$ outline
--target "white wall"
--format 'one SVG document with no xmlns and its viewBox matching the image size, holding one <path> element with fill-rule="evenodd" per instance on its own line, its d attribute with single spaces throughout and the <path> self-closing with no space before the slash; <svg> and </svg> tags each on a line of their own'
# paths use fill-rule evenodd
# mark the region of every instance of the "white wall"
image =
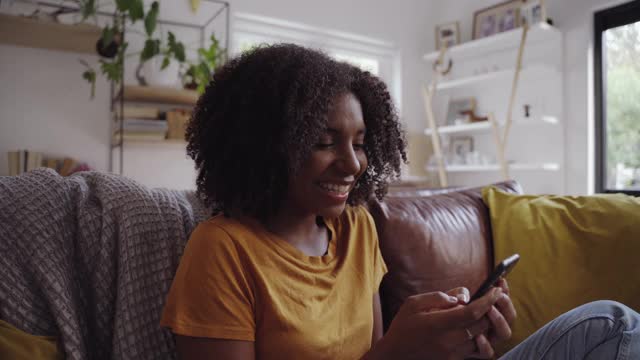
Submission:
<svg viewBox="0 0 640 360">
<path fill-rule="evenodd" d="M 590 63 L 591 49 L 593 38 L 593 11 L 624 2 L 605 0 L 546 0 L 548 16 L 552 18 L 555 26 L 563 32 L 564 54 L 563 76 L 564 94 L 565 147 L 564 163 L 566 168 L 564 189 L 568 194 L 588 194 L 594 191 L 593 179 L 594 175 L 593 150 L 593 122 L 591 109 L 592 97 L 590 81 L 592 70 Z M 499 2 L 495 0 L 451 0 L 446 2 L 439 2 L 434 14 L 437 23 L 444 23 L 450 21 L 461 21 L 462 42 L 471 40 L 473 12 Z"/>
<path fill-rule="evenodd" d="M 73 156 L 99 170 L 106 170 L 108 165 L 108 126 L 109 120 L 108 103 L 109 89 L 106 81 L 99 82 L 95 100 L 88 101 L 88 86 L 81 78 L 82 67 L 77 60 L 81 55 L 0 45 L 0 83 L 4 84 L 0 96 L 0 175 L 7 175 L 6 151 L 27 148 L 53 155 L 68 155 Z M 418 132 L 425 126 L 420 87 L 426 76 L 426 69 L 420 56 L 434 47 L 431 4 L 435 1 L 407 0 L 402 1 L 360 0 L 346 1 L 332 0 L 322 1 L 276 0 L 230 0 L 232 11 L 254 14 L 367 36 L 393 42 L 400 50 L 402 62 L 402 94 L 403 120 L 411 134 Z M 139 170 L 128 174 L 144 183 L 156 186 L 187 187 L 194 181 L 189 161 L 179 169 L 151 168 L 150 164 L 143 162 L 129 165 Z M 162 1 L 161 13 L 175 13 L 175 6 L 184 7 L 187 2 Z M 125 174 L 128 160 L 132 161 L 135 157 L 125 157 Z M 413 161 L 416 166 L 421 167 L 421 161 Z"/>
</svg>

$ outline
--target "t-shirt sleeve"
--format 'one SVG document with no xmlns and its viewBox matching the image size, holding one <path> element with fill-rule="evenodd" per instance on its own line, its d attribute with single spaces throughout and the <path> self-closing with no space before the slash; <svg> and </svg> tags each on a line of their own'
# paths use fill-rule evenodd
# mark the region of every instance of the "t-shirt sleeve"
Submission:
<svg viewBox="0 0 640 360">
<path fill-rule="evenodd" d="M 255 341 L 255 332 L 254 299 L 250 279 L 243 268 L 238 245 L 226 231 L 214 224 L 202 223 L 193 232 L 186 246 L 166 301 L 161 321 L 162 326 L 170 328 L 175 334 L 199 337 Z"/>
<path fill-rule="evenodd" d="M 387 267 L 380 250 L 378 236 L 374 220 L 368 211 L 364 207 L 360 207 L 363 214 L 367 233 L 371 234 L 370 235 L 373 264 L 373 285 L 374 291 L 378 291 L 381 282 L 384 276 L 388 271 Z"/>
</svg>

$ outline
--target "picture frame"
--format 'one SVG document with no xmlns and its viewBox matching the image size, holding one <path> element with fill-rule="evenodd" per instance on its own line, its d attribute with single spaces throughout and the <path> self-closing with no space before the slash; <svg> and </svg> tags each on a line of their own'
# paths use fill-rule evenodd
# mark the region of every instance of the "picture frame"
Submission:
<svg viewBox="0 0 640 360">
<path fill-rule="evenodd" d="M 443 24 L 437 25 L 435 31 L 436 49 L 438 50 L 444 47 L 450 48 L 453 46 L 460 44 L 460 29 L 459 23 L 460 22 L 456 21 Z"/>
<path fill-rule="evenodd" d="M 445 124 L 448 126 L 458 125 L 469 122 L 469 116 L 467 116 L 463 113 L 474 114 L 476 106 L 476 102 L 475 98 L 471 97 L 467 97 L 465 98 L 451 99 L 448 104 Z"/>
<path fill-rule="evenodd" d="M 452 136 L 450 140 L 450 148 L 449 150 L 454 159 L 458 159 L 458 163 L 463 163 L 467 160 L 468 155 L 474 151 L 474 142 L 472 136 Z"/>
<path fill-rule="evenodd" d="M 522 5 L 522 0 L 509 0 L 474 12 L 473 25 L 473 32 L 472 37 L 474 40 L 494 35 L 498 33 L 511 30 L 520 26 L 520 12 Z"/>
<path fill-rule="evenodd" d="M 544 0 L 524 0 L 520 10 L 519 20 L 521 25 L 527 24 L 531 26 L 541 22 L 545 22 L 547 18 L 546 8 Z"/>
</svg>

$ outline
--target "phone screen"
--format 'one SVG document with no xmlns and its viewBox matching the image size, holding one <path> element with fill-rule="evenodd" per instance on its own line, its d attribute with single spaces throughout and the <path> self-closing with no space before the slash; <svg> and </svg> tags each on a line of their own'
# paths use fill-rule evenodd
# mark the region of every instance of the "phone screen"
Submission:
<svg viewBox="0 0 640 360">
<path fill-rule="evenodd" d="M 497 265 L 493 271 L 474 294 L 471 298 L 469 302 L 471 302 L 481 297 L 494 286 L 497 281 L 502 277 L 506 276 L 513 268 L 518 262 L 520 257 L 519 254 L 514 254 L 501 262 Z"/>
</svg>

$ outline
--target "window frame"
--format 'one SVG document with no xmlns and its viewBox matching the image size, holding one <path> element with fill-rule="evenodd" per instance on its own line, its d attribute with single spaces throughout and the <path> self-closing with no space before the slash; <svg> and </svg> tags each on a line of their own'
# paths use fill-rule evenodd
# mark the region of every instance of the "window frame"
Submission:
<svg viewBox="0 0 640 360">
<path fill-rule="evenodd" d="M 595 158 L 596 162 L 595 171 L 595 191 L 598 193 L 622 193 L 636 196 L 640 196 L 640 190 L 625 190 L 607 189 L 606 184 L 607 173 L 606 158 L 607 143 L 606 122 L 605 90 L 606 78 L 606 72 L 603 68 L 605 58 L 604 51 L 606 50 L 603 46 L 603 33 L 609 29 L 634 23 L 640 21 L 640 0 L 635 0 L 595 12 L 594 17 L 594 62 L 593 66 L 594 74 L 594 92 L 595 138 Z"/>
<path fill-rule="evenodd" d="M 239 46 L 243 39 L 252 38 L 259 41 L 272 42 L 289 42 L 320 49 L 330 54 L 335 53 L 351 56 L 361 56 L 377 60 L 380 72 L 378 76 L 387 84 L 390 93 L 400 117 L 402 117 L 402 60 L 401 53 L 394 43 L 388 41 L 352 33 L 319 27 L 306 24 L 248 13 L 237 12 L 233 15 L 231 47 L 231 54 L 234 56 L 239 54 L 241 50 Z"/>
</svg>

